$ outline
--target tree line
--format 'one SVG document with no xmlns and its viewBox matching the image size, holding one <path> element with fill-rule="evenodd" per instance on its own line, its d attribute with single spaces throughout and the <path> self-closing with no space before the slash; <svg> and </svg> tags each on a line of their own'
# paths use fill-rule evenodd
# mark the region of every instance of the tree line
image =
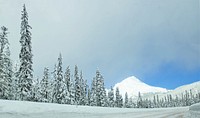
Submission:
<svg viewBox="0 0 200 118">
<path fill-rule="evenodd" d="M 147 99 L 143 99 L 139 92 L 137 101 L 132 100 L 134 99 L 129 98 L 127 92 L 124 97 L 120 94 L 119 87 L 115 90 L 111 87 L 110 91 L 106 91 L 104 82 L 104 78 L 98 69 L 92 81 L 91 86 L 88 85 L 87 80 L 84 79 L 82 71 L 79 71 L 78 67 L 76 64 L 73 73 L 71 71 L 70 66 L 66 67 L 64 72 L 62 61 L 62 56 L 63 55 L 59 54 L 57 62 L 54 68 L 51 72 L 48 67 L 44 67 L 43 77 L 41 78 L 33 79 L 33 58 L 31 40 L 32 39 L 30 30 L 32 29 L 28 22 L 28 15 L 25 5 L 23 7 L 21 19 L 20 41 L 21 48 L 19 56 L 20 63 L 14 66 L 10 58 L 10 54 L 8 36 L 8 29 L 4 26 L 1 27 L 0 40 L 0 99 L 27 101 L 41 102 L 54 103 L 76 105 L 100 106 L 103 107 L 110 107 L 143 108 L 168 107 L 187 106 L 200 101 L 200 93 L 193 95 L 191 91 L 183 93 L 182 98 L 180 98 L 177 96 L 174 98 L 170 95 L 159 100 L 159 96 L 155 96 L 153 100 Z"/>
</svg>

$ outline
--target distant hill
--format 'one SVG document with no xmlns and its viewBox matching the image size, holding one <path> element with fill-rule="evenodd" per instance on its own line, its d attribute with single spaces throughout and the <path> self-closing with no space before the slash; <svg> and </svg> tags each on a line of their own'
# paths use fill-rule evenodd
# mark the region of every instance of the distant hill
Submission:
<svg viewBox="0 0 200 118">
<path fill-rule="evenodd" d="M 149 85 L 143 82 L 137 78 L 133 76 L 131 76 L 118 83 L 114 86 L 114 90 L 118 87 L 120 91 L 120 93 L 124 98 L 125 93 L 127 92 L 129 97 L 136 98 L 138 96 L 138 92 L 140 92 L 142 94 L 143 98 L 147 98 L 151 99 L 155 96 L 153 95 L 159 95 L 161 98 L 165 96 L 171 94 L 174 98 L 177 94 L 178 97 L 181 97 L 182 92 L 183 94 L 187 91 L 188 92 L 190 92 L 191 90 L 192 94 L 196 94 L 200 92 L 200 81 L 192 83 L 193 84 L 184 85 L 177 88 L 173 90 L 168 90 L 165 88 L 158 87 L 152 86 Z"/>
</svg>

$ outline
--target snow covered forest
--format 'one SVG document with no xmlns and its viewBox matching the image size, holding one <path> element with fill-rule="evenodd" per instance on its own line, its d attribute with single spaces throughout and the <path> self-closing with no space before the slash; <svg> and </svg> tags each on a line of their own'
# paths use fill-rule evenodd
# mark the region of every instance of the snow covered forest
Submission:
<svg viewBox="0 0 200 118">
<path fill-rule="evenodd" d="M 127 93 L 125 95 L 121 95 L 118 87 L 115 92 L 111 86 L 111 89 L 107 91 L 104 82 L 104 78 L 98 69 L 94 75 L 91 86 L 88 85 L 87 80 L 83 76 L 83 72 L 79 70 L 78 66 L 75 65 L 75 69 L 73 71 L 68 65 L 65 69 L 62 63 L 62 56 L 60 53 L 57 62 L 53 70 L 51 70 L 47 67 L 44 68 L 43 77 L 41 78 L 34 78 L 33 69 L 33 58 L 31 42 L 31 27 L 28 22 L 28 14 L 25 5 L 23 7 L 21 19 L 21 28 L 20 35 L 21 33 L 20 42 L 21 48 L 19 56 L 20 64 L 13 65 L 10 55 L 8 36 L 8 29 L 4 26 L 1 27 L 0 40 L 0 99 L 27 101 L 54 103 L 62 104 L 77 105 L 97 106 L 106 107 L 132 108 L 151 108 L 170 107 L 189 106 L 195 103 L 200 102 L 200 93 L 194 94 L 190 91 L 185 91 L 181 97 L 177 96 L 168 95 L 160 99 L 158 95 L 154 95 L 154 99 L 143 99 L 141 94 L 139 92 L 137 100 L 133 100 L 133 98 L 129 97 Z"/>
</svg>

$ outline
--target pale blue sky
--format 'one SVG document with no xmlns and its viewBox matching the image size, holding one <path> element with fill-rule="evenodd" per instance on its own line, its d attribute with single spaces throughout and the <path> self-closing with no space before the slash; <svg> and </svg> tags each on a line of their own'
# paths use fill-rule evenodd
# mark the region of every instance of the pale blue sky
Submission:
<svg viewBox="0 0 200 118">
<path fill-rule="evenodd" d="M 12 57 L 14 61 L 18 60 L 18 56 L 20 48 L 19 40 L 20 38 L 20 20 L 22 7 L 25 2 L 29 16 L 29 24 L 33 27 L 32 31 L 32 37 L 34 60 L 34 70 L 35 76 L 42 76 L 43 67 L 49 66 L 51 70 L 56 62 L 60 51 L 63 57 L 64 69 L 70 64 L 72 72 L 76 63 L 83 72 L 84 76 L 89 82 L 95 75 L 96 68 L 99 68 L 105 79 L 107 87 L 111 86 L 129 76 L 133 75 L 137 77 L 148 84 L 172 89 L 178 86 L 200 80 L 200 17 L 199 0 L 33 0 L 15 0 L 0 0 L 0 26 L 5 25 L 10 31 L 9 38 Z"/>
</svg>

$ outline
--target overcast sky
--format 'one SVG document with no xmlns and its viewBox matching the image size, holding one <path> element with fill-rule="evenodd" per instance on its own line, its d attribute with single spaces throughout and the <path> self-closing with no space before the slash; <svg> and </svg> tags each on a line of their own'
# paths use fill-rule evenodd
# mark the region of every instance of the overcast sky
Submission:
<svg viewBox="0 0 200 118">
<path fill-rule="evenodd" d="M 95 72 L 98 67 L 105 79 L 106 87 L 112 86 L 116 83 L 121 81 L 127 77 L 131 76 L 135 76 L 148 84 L 173 89 L 181 85 L 191 83 L 200 80 L 200 5 L 199 0 L 0 0 L 0 26 L 6 26 L 9 30 L 9 37 L 12 60 L 17 62 L 20 49 L 20 33 L 21 13 L 23 4 L 25 3 L 29 17 L 29 23 L 32 27 L 32 42 L 34 58 L 34 75 L 41 77 L 43 72 L 43 67 L 49 67 L 52 72 L 54 64 L 57 62 L 57 58 L 60 52 L 63 57 L 63 70 L 69 65 L 74 73 L 74 65 L 77 64 L 79 69 L 83 71 L 84 78 L 90 81 L 95 76 Z"/>
</svg>

